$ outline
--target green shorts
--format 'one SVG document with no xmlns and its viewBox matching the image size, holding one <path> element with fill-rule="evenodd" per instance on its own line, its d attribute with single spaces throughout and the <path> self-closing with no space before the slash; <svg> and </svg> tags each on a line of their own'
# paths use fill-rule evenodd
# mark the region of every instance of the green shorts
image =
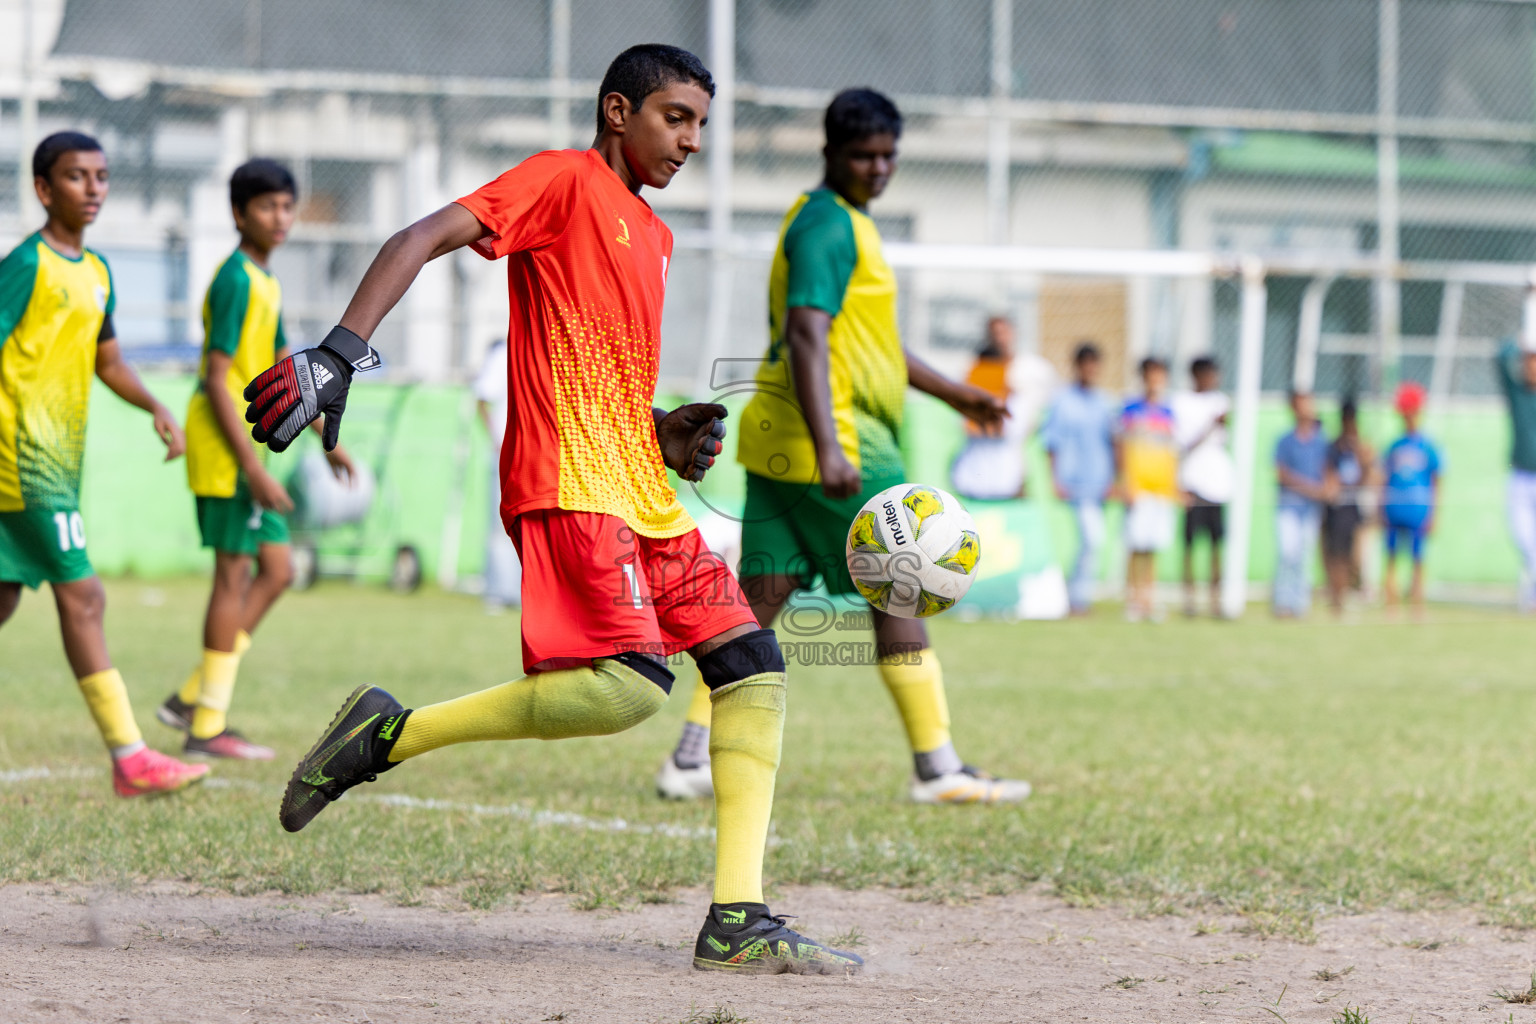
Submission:
<svg viewBox="0 0 1536 1024">
<path fill-rule="evenodd" d="M 881 491 L 906 481 L 903 474 L 864 480 L 860 494 L 836 501 L 826 498 L 819 483 L 792 483 L 777 481 L 748 472 L 742 535 L 742 549 L 739 577 L 744 579 L 757 576 L 786 575 L 797 579 L 803 588 L 813 587 L 819 578 L 833 595 L 857 594 L 847 567 L 846 544 L 851 522 L 866 502 Z"/>
<path fill-rule="evenodd" d="M 253 501 L 243 477 L 237 485 L 235 494 L 228 498 L 196 496 L 197 518 L 203 546 L 225 553 L 255 555 L 263 544 L 289 544 L 290 534 L 286 519 L 279 513 L 264 509 Z"/>
<path fill-rule="evenodd" d="M 18 582 L 35 590 L 42 582 L 63 583 L 84 579 L 95 574 L 88 556 L 82 518 L 77 510 L 28 510 L 0 513 L 0 582 Z"/>
</svg>

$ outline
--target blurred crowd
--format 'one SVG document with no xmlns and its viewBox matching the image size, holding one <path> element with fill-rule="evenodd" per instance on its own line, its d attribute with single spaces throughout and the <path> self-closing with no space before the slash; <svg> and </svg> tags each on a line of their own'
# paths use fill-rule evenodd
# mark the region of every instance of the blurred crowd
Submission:
<svg viewBox="0 0 1536 1024">
<path fill-rule="evenodd" d="M 1219 617 L 1226 508 L 1238 483 L 1227 430 L 1231 407 L 1216 360 L 1204 355 L 1189 363 L 1189 388 L 1170 392 L 1170 368 L 1162 358 L 1148 357 L 1138 365 L 1139 391 L 1122 401 L 1100 387 L 1105 356 L 1093 341 L 1082 341 L 1073 353 L 1070 379 L 1058 388 L 1048 364 L 1036 355 L 1014 353 L 1012 326 L 994 318 L 969 380 L 1007 398 L 1012 415 L 1000 434 L 970 437 L 953 465 L 953 484 L 961 497 L 988 500 L 1025 494 L 1025 442 L 1037 430 L 1048 458 L 1053 496 L 1070 507 L 1078 541 L 1066 573 L 1070 614 L 1089 615 L 1096 594 L 1106 537 L 1106 509 L 1112 502 L 1124 506 L 1125 616 L 1132 621 L 1159 621 L 1164 613 L 1154 597 L 1157 555 L 1180 544 L 1183 614 L 1199 615 L 1201 582 L 1208 588 L 1209 614 Z M 1380 454 L 1361 435 L 1357 404 L 1351 396 L 1340 401 L 1332 432 L 1320 418 L 1314 396 L 1297 391 L 1288 395 L 1292 426 L 1277 442 L 1258 481 L 1277 488 L 1271 609 L 1278 619 L 1307 616 L 1314 591 L 1313 566 L 1321 561 L 1329 607 L 1340 615 L 1351 600 L 1368 601 L 1367 566 L 1376 533 L 1381 536 L 1380 598 L 1389 607 L 1424 608 L 1424 554 L 1437 525 L 1444 460 L 1439 445 L 1421 429 L 1427 392 L 1418 383 L 1404 382 L 1394 390 L 1397 436 Z M 1521 560 L 1520 608 L 1536 612 L 1536 347 L 1508 342 L 1496 358 L 1512 429 L 1506 517 Z M 1205 580 L 1197 580 L 1197 549 L 1207 547 Z M 1400 563 L 1407 563 L 1405 589 L 1400 578 Z"/>
</svg>

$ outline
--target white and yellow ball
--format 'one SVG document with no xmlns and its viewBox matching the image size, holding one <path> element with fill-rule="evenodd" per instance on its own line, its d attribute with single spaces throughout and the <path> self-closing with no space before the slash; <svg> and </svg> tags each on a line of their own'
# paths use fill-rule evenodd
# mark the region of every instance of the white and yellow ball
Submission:
<svg viewBox="0 0 1536 1024">
<path fill-rule="evenodd" d="M 975 579 L 980 555 L 980 540 L 973 519 L 956 498 L 940 488 L 920 484 L 904 483 L 880 492 L 862 507 L 850 527 L 846 548 L 848 568 L 859 593 L 876 609 L 904 618 L 925 618 L 946 610 L 964 596 Z"/>
</svg>

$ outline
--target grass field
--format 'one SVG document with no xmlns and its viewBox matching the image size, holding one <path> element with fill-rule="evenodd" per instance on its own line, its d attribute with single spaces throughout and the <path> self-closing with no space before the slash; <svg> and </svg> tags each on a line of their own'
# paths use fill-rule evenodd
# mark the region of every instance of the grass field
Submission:
<svg viewBox="0 0 1536 1024">
<path fill-rule="evenodd" d="M 1034 781 L 1037 795 L 1017 809 L 919 808 L 902 802 L 908 762 L 895 713 L 872 667 L 795 669 L 768 871 L 770 882 L 897 887 L 917 899 L 951 899 L 1040 885 L 1076 904 L 1120 903 L 1137 912 L 1242 912 L 1255 930 L 1307 938 L 1318 915 L 1380 907 L 1470 906 L 1489 922 L 1536 926 L 1536 744 L 1531 743 L 1536 657 L 1529 621 L 1437 608 L 1427 624 L 1276 625 L 1254 614 L 1238 625 L 1197 622 L 1133 628 L 1105 612 L 1098 621 L 1049 624 L 935 622 L 932 632 L 946 662 L 957 744 L 968 761 Z M 112 797 L 100 746 L 62 659 L 48 594 L 30 595 L 0 636 L 0 881 L 128 884 L 167 879 L 234 893 L 379 893 L 394 901 L 493 907 L 517 891 L 567 890 L 585 907 L 665 900 L 673 887 L 701 883 L 711 871 L 710 807 L 657 801 L 650 780 L 683 715 L 691 675 L 662 714 L 622 737 L 556 743 L 486 744 L 437 751 L 355 792 L 297 837 L 280 831 L 274 809 L 288 770 L 353 685 L 370 680 L 417 705 L 515 677 L 520 654 L 515 616 L 487 617 L 472 599 L 430 592 L 411 597 L 336 585 L 288 597 L 265 626 L 244 666 L 232 721 L 279 750 L 274 765 L 217 765 L 214 784 L 172 799 L 124 801 Z M 196 657 L 204 582 L 109 582 L 108 634 L 151 743 L 177 749 L 150 713 Z"/>
</svg>

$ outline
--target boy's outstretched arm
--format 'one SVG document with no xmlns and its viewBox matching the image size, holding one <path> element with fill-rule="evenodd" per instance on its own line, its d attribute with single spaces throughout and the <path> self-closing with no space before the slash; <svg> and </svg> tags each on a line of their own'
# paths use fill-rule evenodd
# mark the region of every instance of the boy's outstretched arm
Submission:
<svg viewBox="0 0 1536 1024">
<path fill-rule="evenodd" d="M 98 343 L 96 358 L 96 374 L 116 395 L 131 404 L 152 414 L 154 429 L 166 446 L 167 452 L 165 461 L 170 462 L 185 452 L 185 436 L 171 411 L 149 392 L 136 372 L 123 358 L 120 346 L 113 332 L 109 316 L 103 327 L 102 339 Z"/>
<path fill-rule="evenodd" d="M 252 437 L 275 451 L 285 450 L 302 429 L 323 414 L 322 444 L 327 452 L 335 449 L 352 374 L 379 366 L 379 355 L 366 343 L 386 314 L 396 305 L 427 262 L 479 240 L 489 232 L 473 214 L 458 204 L 450 204 L 393 235 L 381 249 L 362 280 L 342 318 L 317 348 L 294 353 L 257 377 L 245 389 L 247 421 L 253 424 Z"/>
<path fill-rule="evenodd" d="M 1001 431 L 1002 421 L 1008 414 L 1005 400 L 975 385 L 952 380 L 939 373 L 909 351 L 904 351 L 909 381 L 915 389 L 938 398 L 975 423 L 989 436 L 997 436 Z"/>
</svg>

